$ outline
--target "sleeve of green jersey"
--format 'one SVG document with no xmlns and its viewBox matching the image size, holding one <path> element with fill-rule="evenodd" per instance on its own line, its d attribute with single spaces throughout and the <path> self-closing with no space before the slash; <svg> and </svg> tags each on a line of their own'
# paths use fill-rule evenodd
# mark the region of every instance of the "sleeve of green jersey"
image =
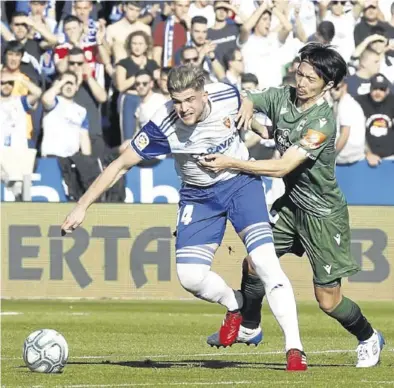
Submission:
<svg viewBox="0 0 394 388">
<path fill-rule="evenodd" d="M 332 137 L 335 131 L 332 123 L 324 118 L 320 118 L 312 121 L 306 124 L 299 140 L 294 144 L 304 151 L 305 151 L 308 157 L 313 160 L 316 160 L 324 149 L 332 142 Z"/>
<path fill-rule="evenodd" d="M 280 89 L 271 87 L 266 89 L 260 90 L 250 90 L 246 91 L 247 97 L 254 103 L 254 108 L 256 111 L 265 113 L 272 121 L 274 119 L 275 111 L 274 107 L 278 105 Z"/>
</svg>

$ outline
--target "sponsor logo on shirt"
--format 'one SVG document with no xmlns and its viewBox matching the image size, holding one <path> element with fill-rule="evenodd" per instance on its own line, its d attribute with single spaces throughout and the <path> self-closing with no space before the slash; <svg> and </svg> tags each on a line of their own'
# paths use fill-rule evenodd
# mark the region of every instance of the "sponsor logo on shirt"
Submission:
<svg viewBox="0 0 394 388">
<path fill-rule="evenodd" d="M 149 138 L 146 133 L 142 132 L 135 138 L 134 143 L 138 150 L 139 149 L 141 151 L 147 147 L 149 143 Z"/>
<path fill-rule="evenodd" d="M 282 129 L 278 128 L 275 132 L 276 143 L 276 147 L 281 154 L 283 154 L 292 144 L 289 139 L 289 137 L 290 129 Z"/>
<path fill-rule="evenodd" d="M 299 144 L 305 148 L 310 149 L 315 149 L 319 148 L 322 143 L 327 139 L 326 135 L 322 133 L 312 129 L 308 129 L 306 134 L 301 140 Z"/>
</svg>

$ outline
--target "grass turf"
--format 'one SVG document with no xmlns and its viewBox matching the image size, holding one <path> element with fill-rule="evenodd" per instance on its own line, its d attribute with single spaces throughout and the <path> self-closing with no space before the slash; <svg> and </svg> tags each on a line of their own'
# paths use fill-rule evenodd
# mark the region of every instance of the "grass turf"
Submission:
<svg viewBox="0 0 394 388">
<path fill-rule="evenodd" d="M 195 387 L 220 387 L 225 386 L 255 387 L 260 386 L 281 387 L 285 386 L 320 387 L 367 387 L 394 386 L 394 328 L 392 319 L 394 308 L 394 303 L 387 302 L 361 303 L 363 310 L 375 327 L 383 331 L 387 343 L 382 356 L 382 363 L 377 368 L 359 369 L 354 368 L 356 341 L 333 320 L 324 315 L 314 303 L 299 303 L 300 328 L 310 368 L 307 373 L 288 373 L 284 371 L 285 363 L 282 334 L 267 306 L 264 307 L 263 316 L 264 341 L 258 348 L 238 344 L 230 348 L 217 350 L 206 345 L 206 337 L 218 328 L 224 316 L 224 309 L 219 306 L 201 302 L 102 301 L 98 302 L 74 301 L 2 301 L 2 312 L 18 312 L 22 315 L 2 315 L 1 387 L 68 387 L 72 388 L 105 387 L 174 387 L 178 386 Z M 44 375 L 30 372 L 24 365 L 21 355 L 22 343 L 29 333 L 40 328 L 52 328 L 61 332 L 68 342 L 70 350 L 69 362 L 62 374 L 54 375 Z"/>
</svg>

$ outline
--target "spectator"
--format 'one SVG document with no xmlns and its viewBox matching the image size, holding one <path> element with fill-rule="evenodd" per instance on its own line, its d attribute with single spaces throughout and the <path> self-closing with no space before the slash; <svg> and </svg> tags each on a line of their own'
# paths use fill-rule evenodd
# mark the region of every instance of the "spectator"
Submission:
<svg viewBox="0 0 394 388">
<path fill-rule="evenodd" d="M 96 43 L 96 36 L 98 28 L 98 22 L 94 20 L 94 19 L 90 17 L 93 7 L 92 0 L 88 1 L 76 0 L 74 3 L 74 8 L 75 16 L 81 21 L 83 25 L 84 35 L 84 39 L 85 43 Z"/>
<path fill-rule="evenodd" d="M 170 100 L 171 98 L 168 89 L 167 83 L 168 79 L 168 75 L 171 69 L 170 67 L 163 67 L 160 72 L 160 78 L 158 82 L 160 94 L 164 95 L 163 96 L 166 100 Z"/>
<path fill-rule="evenodd" d="M 47 11 L 49 6 L 50 6 L 48 1 L 40 1 L 30 0 L 30 15 L 32 19 L 42 23 L 46 25 L 47 29 L 53 34 L 55 33 L 57 24 L 56 22 L 56 18 L 49 16 Z M 34 39 L 41 40 L 42 38 L 40 33 L 35 32 Z"/>
<path fill-rule="evenodd" d="M 127 58 L 127 50 L 124 46 L 124 43 L 129 35 L 134 32 L 139 31 L 145 32 L 149 37 L 151 34 L 151 28 L 147 25 L 138 20 L 141 10 L 141 1 L 125 1 L 123 4 L 123 16 L 121 20 L 107 27 L 106 41 L 107 41 L 114 59 L 114 63 L 118 63 L 122 59 Z"/>
<path fill-rule="evenodd" d="M 360 22 L 355 26 L 354 33 L 354 37 L 355 45 L 357 46 L 368 36 L 374 34 L 373 29 L 376 25 L 384 29 L 386 38 L 390 39 L 387 23 L 380 21 L 379 18 L 378 0 L 365 0 L 364 10 L 363 15 Z"/>
<path fill-rule="evenodd" d="M 58 72 L 63 73 L 67 68 L 67 60 L 66 60 L 69 50 L 74 47 L 82 48 L 84 54 L 84 58 L 91 68 L 92 76 L 99 80 L 99 74 L 97 65 L 101 62 L 107 65 L 110 61 L 107 50 L 104 48 L 103 39 L 105 32 L 102 25 L 96 35 L 96 43 L 86 43 L 83 31 L 83 24 L 76 16 L 71 15 L 64 18 L 64 31 L 66 40 L 67 41 L 55 47 L 54 54 L 54 59 L 56 68 Z"/>
<path fill-rule="evenodd" d="M 215 23 L 212 28 L 208 29 L 208 38 L 211 42 L 217 46 L 215 52 L 217 60 L 224 66 L 224 55 L 229 51 L 238 47 L 236 41 L 239 34 L 239 26 L 236 24 L 227 22 L 227 18 L 229 17 L 229 12 L 234 9 L 228 2 L 222 1 L 218 1 L 214 2 L 215 18 Z"/>
<path fill-rule="evenodd" d="M 207 23 L 207 19 L 201 16 L 197 16 L 192 19 L 190 35 L 191 39 L 180 51 L 184 51 L 184 47 L 192 46 L 196 48 L 198 53 L 198 64 L 206 71 L 210 74 L 209 78 L 213 78 L 215 81 L 223 79 L 225 75 L 225 71 L 222 65 L 216 59 L 215 50 L 217 45 L 207 40 L 207 34 L 208 30 Z M 176 56 L 176 61 L 179 62 L 177 57 L 181 55 L 177 53 Z"/>
<path fill-rule="evenodd" d="M 240 92 L 242 81 L 242 75 L 244 71 L 244 64 L 242 54 L 239 49 L 235 49 L 225 55 L 224 60 L 226 72 L 226 75 L 223 81 L 232 85 L 236 87 Z"/>
<path fill-rule="evenodd" d="M 24 57 L 24 62 L 30 62 L 37 72 L 41 72 L 41 67 L 39 63 L 41 55 L 48 47 L 55 45 L 57 41 L 56 36 L 52 34 L 45 24 L 41 20 L 37 19 L 33 20 L 24 13 L 13 13 L 11 24 L 11 34 L 4 35 L 4 29 L 2 26 L 2 36 L 5 41 L 9 41 L 14 39 L 21 43 L 24 47 L 25 52 Z M 29 33 L 37 32 L 42 36 L 41 40 L 29 39 Z"/>
<path fill-rule="evenodd" d="M 258 88 L 258 81 L 257 77 L 253 74 L 249 73 L 243 73 L 241 76 L 241 90 L 253 90 Z"/>
<path fill-rule="evenodd" d="M 104 143 L 103 137 L 101 115 L 101 104 L 107 101 L 107 94 L 105 90 L 97 81 L 93 76 L 90 66 L 85 60 L 84 51 L 80 48 L 74 47 L 69 50 L 67 58 L 68 68 L 77 75 L 78 83 L 79 88 L 74 98 L 75 102 L 86 109 L 89 123 L 89 132 L 92 145 L 92 152 L 94 156 L 102 156 L 106 151 L 106 147 Z"/>
<path fill-rule="evenodd" d="M 368 94 L 370 90 L 370 78 L 374 75 L 378 73 L 380 64 L 380 55 L 376 52 L 370 49 L 366 49 L 361 55 L 358 69 L 356 73 L 347 78 L 346 82 L 347 84 L 347 90 L 350 95 L 354 97 L 360 95 Z"/>
<path fill-rule="evenodd" d="M 201 16 L 207 19 L 207 24 L 209 29 L 210 28 L 214 25 L 215 21 L 215 14 L 213 6 L 211 4 L 210 5 L 208 0 L 197 0 L 192 3 L 191 3 L 188 14 L 189 14 L 190 19 L 192 19 L 196 16 Z"/>
<path fill-rule="evenodd" d="M 36 73 L 30 63 L 27 64 L 21 63 L 24 55 L 24 47 L 19 41 L 9 41 L 5 48 L 3 72 L 7 72 L 17 77 L 11 95 L 19 97 L 29 95 L 29 90 L 26 84 L 28 80 L 38 85 L 39 81 Z M 30 140 L 34 137 L 32 116 L 29 114 L 25 114 L 26 118 L 26 131 Z M 37 131 L 39 128 L 35 127 Z M 24 81 L 20 80 L 24 79 Z M 35 115 L 34 111 L 33 115 Z"/>
<path fill-rule="evenodd" d="M 91 145 L 89 135 L 89 124 L 86 109 L 75 102 L 75 96 L 78 90 L 78 78 L 76 74 L 70 71 L 66 71 L 55 81 L 51 88 L 46 91 L 43 95 L 42 100 L 44 107 L 47 112 L 44 117 L 43 124 L 44 134 L 40 153 L 44 156 L 70 157 L 81 151 L 82 155 L 91 155 Z"/>
<path fill-rule="evenodd" d="M 322 21 L 318 26 L 315 34 L 314 34 L 308 38 L 308 42 L 317 42 L 325 44 L 331 44 L 335 35 L 335 28 L 334 24 L 330 21 Z"/>
<path fill-rule="evenodd" d="M 13 72 L 1 71 L 1 102 L 0 106 L 1 126 L 1 142 L 2 146 L 9 146 L 21 148 L 28 148 L 28 141 L 30 137 L 27 131 L 27 117 L 26 113 L 32 112 L 41 95 L 41 89 L 33 83 L 21 73 Z M 24 86 L 27 91 L 26 95 L 19 96 L 14 94 L 14 88 L 18 83 Z"/>
<path fill-rule="evenodd" d="M 199 58 L 199 54 L 197 48 L 192 46 L 186 46 L 181 49 L 180 56 L 181 63 L 182 65 L 186 65 L 199 66 L 200 63 Z"/>
<path fill-rule="evenodd" d="M 24 159 L 27 155 L 28 151 L 29 135 L 27 132 L 27 114 L 31 112 L 35 107 L 41 95 L 41 89 L 21 74 L 13 73 L 2 71 L 1 76 L 0 122 L 1 145 L 0 146 L 2 155 L 8 159 L 1 161 L 1 178 L 6 184 L 8 189 L 11 190 L 14 196 L 17 200 L 21 200 L 22 188 L 22 175 L 32 172 L 33 164 L 25 166 Z M 19 97 L 13 95 L 13 90 L 17 82 L 21 84 L 28 90 L 27 95 Z M 17 164 L 18 176 L 9 173 L 9 167 L 14 171 Z"/>
<path fill-rule="evenodd" d="M 139 31 L 135 31 L 129 35 L 126 42 L 126 46 L 128 50 L 128 57 L 118 62 L 115 73 L 115 85 L 121 94 L 119 98 L 119 108 L 121 135 L 122 140 L 133 138 L 136 129 L 135 112 L 140 103 L 140 99 L 137 93 L 135 85 L 136 75 L 139 71 L 144 69 L 150 73 L 154 79 L 159 79 L 160 73 L 159 67 L 155 61 L 147 58 L 150 45 L 150 38 L 145 32 Z"/>
<path fill-rule="evenodd" d="M 135 84 L 138 95 L 141 99 L 141 102 L 136 112 L 137 124 L 138 129 L 142 128 L 151 118 L 159 107 L 165 103 L 166 101 L 165 97 L 159 93 L 154 93 L 153 91 L 154 81 L 152 77 L 151 73 L 146 70 L 140 70 L 136 75 L 135 80 L 136 78 Z"/>
<path fill-rule="evenodd" d="M 347 93 L 347 86 L 345 82 L 342 82 L 329 91 L 334 102 L 334 109 L 337 126 L 336 149 L 337 155 L 336 164 L 348 164 L 357 162 L 365 158 L 365 120 L 364 113 L 361 107 L 351 95 Z"/>
<path fill-rule="evenodd" d="M 328 1 L 319 1 L 320 13 L 323 20 L 332 22 L 335 28 L 335 35 L 332 41 L 343 58 L 348 62 L 355 47 L 353 34 L 355 25 L 363 9 L 362 1 L 357 0 L 354 4 L 351 12 L 345 12 L 345 6 L 348 1 L 342 0 L 334 0 Z"/>
<path fill-rule="evenodd" d="M 394 95 L 390 93 L 390 83 L 384 75 L 379 73 L 371 78 L 371 89 L 369 94 L 360 96 L 356 99 L 363 109 L 366 120 L 366 158 L 370 166 L 374 167 L 380 164 L 383 158 L 390 158 L 394 157 Z"/>
<path fill-rule="evenodd" d="M 190 28 L 191 19 L 188 15 L 190 0 L 178 0 L 171 3 L 173 14 L 169 16 L 165 22 L 163 21 L 156 26 L 153 37 L 154 42 L 153 57 L 156 62 L 159 66 L 173 66 L 175 63 L 175 55 L 180 48 L 186 44 L 187 40 L 187 32 Z"/>
<path fill-rule="evenodd" d="M 283 65 L 280 48 L 285 41 L 292 27 L 284 15 L 280 13 L 276 8 L 268 8 L 264 1 L 260 6 L 244 24 L 241 28 L 239 40 L 245 63 L 245 71 L 255 74 L 259 80 L 259 86 L 262 88 L 273 86 L 279 86 L 282 82 L 282 67 Z M 282 24 L 281 30 L 277 33 L 270 33 L 272 12 L 274 12 Z"/>
</svg>

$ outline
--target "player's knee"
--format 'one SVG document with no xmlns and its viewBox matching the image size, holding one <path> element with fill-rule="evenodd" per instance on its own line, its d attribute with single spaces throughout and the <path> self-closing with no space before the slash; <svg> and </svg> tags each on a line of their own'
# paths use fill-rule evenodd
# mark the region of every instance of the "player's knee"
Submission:
<svg viewBox="0 0 394 388">
<path fill-rule="evenodd" d="M 210 270 L 210 268 L 208 265 L 198 264 L 181 264 L 177 263 L 177 275 L 180 283 L 184 289 L 194 294 L 198 294 L 201 290 L 202 285 L 205 277 Z"/>
<path fill-rule="evenodd" d="M 250 256 L 248 256 L 244 258 L 242 265 L 242 270 L 244 275 L 249 274 L 256 276 L 257 275 L 253 266 L 253 264 Z"/>
</svg>

